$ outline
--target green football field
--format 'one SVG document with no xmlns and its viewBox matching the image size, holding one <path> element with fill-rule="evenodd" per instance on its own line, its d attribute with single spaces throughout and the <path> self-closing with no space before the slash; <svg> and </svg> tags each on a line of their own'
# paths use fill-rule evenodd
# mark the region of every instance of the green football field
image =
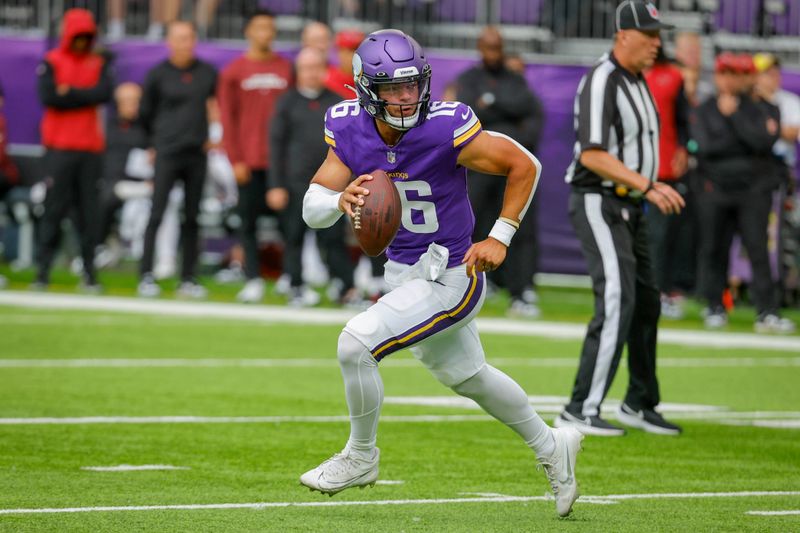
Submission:
<svg viewBox="0 0 800 533">
<path fill-rule="evenodd" d="M 582 495 L 568 519 L 557 519 L 544 475 L 535 468 L 534 457 L 515 434 L 439 384 L 404 351 L 381 362 L 386 397 L 378 438 L 382 454 L 380 482 L 374 488 L 346 491 L 332 498 L 300 488 L 297 477 L 343 447 L 348 431 L 343 389 L 334 351 L 338 332 L 337 315 L 325 315 L 324 325 L 309 325 L 316 316 L 279 308 L 280 319 L 225 317 L 221 310 L 241 308 L 223 304 L 186 304 L 201 316 L 149 312 L 89 311 L 67 303 L 62 309 L 4 305 L 0 299 L 0 531 L 8 531 L 576 531 L 800 531 L 800 337 L 757 337 L 741 332 L 739 346 L 713 347 L 704 332 L 692 332 L 697 338 L 659 346 L 663 411 L 685 427 L 682 437 L 651 436 L 635 430 L 620 438 L 586 438 L 576 468 Z M 518 380 L 544 418 L 550 422 L 571 389 L 580 345 L 579 335 L 560 339 L 541 333 L 483 334 L 488 360 Z M 610 419 L 627 381 L 624 361 L 607 401 Z M 493 332 L 503 320 L 490 318 L 480 326 Z M 112 301 L 82 297 L 75 301 Z"/>
</svg>

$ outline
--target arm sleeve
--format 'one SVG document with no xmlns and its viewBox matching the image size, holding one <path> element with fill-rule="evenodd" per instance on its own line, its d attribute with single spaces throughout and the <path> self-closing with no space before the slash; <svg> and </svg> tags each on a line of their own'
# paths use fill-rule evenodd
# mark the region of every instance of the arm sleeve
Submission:
<svg viewBox="0 0 800 533">
<path fill-rule="evenodd" d="M 676 124 L 678 140 L 678 144 L 682 147 L 686 147 L 689 137 L 689 118 L 691 110 L 690 105 L 684 90 L 683 84 L 682 83 L 680 89 L 676 103 Z"/>
<path fill-rule="evenodd" d="M 482 128 L 481 123 L 474 111 L 467 105 L 459 102 L 453 117 L 453 147 L 459 151 L 482 132 Z"/>
<path fill-rule="evenodd" d="M 515 73 L 511 76 L 507 77 L 504 84 L 494 93 L 496 98 L 495 102 L 489 106 L 490 110 L 498 114 L 502 118 L 514 122 L 520 121 L 530 116 L 533 112 L 535 104 L 535 98 L 523 77 Z"/>
<path fill-rule="evenodd" d="M 238 81 L 229 68 L 223 71 L 219 78 L 219 82 L 217 88 L 217 95 L 223 129 L 223 147 L 230 162 L 234 164 L 241 162 L 243 159 L 241 152 L 241 144 L 238 139 L 238 126 L 240 112 L 239 103 L 239 99 L 237 93 Z"/>
<path fill-rule="evenodd" d="M 576 96 L 577 102 L 576 119 L 578 124 L 577 135 L 581 151 L 597 148 L 607 151 L 608 147 L 610 131 L 616 114 L 615 88 L 614 83 L 609 79 L 614 67 L 607 63 L 603 63 L 597 67 L 585 77 Z"/>
<path fill-rule="evenodd" d="M 65 96 L 71 98 L 81 106 L 85 106 L 98 105 L 110 101 L 112 97 L 114 84 L 113 80 L 112 69 L 109 62 L 105 61 L 101 71 L 100 78 L 95 86 L 88 88 L 71 88 Z"/>
<path fill-rule="evenodd" d="M 291 103 L 290 93 L 286 92 L 278 100 L 276 104 L 275 113 L 271 119 L 269 143 L 270 143 L 270 159 L 271 167 L 268 175 L 269 187 L 274 188 L 278 187 L 283 188 L 287 187 L 286 178 L 286 161 L 289 139 L 289 133 L 290 119 L 289 115 Z"/>
<path fill-rule="evenodd" d="M 753 104 L 747 103 L 747 109 L 743 109 L 741 104 L 738 110 L 731 115 L 729 119 L 736 137 L 755 152 L 762 155 L 770 152 L 774 144 L 778 139 L 780 134 L 780 130 L 778 127 L 774 133 L 770 133 L 767 128 L 767 121 L 773 119 L 780 125 L 780 115 L 776 118 L 770 115 Z"/>
<path fill-rule="evenodd" d="M 154 68 L 147 75 L 144 84 L 139 112 L 142 126 L 148 138 L 148 144 L 152 144 L 153 124 L 158 104 L 158 83 L 156 71 Z"/>
</svg>

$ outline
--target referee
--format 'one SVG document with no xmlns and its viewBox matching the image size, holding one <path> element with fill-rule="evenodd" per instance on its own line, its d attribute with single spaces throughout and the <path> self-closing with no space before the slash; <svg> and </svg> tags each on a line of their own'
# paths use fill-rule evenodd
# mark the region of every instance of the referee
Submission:
<svg viewBox="0 0 800 533">
<path fill-rule="evenodd" d="M 659 120 L 655 104 L 641 71 L 653 65 L 660 45 L 660 30 L 673 27 L 661 22 L 656 7 L 640 0 L 625 0 L 616 9 L 616 33 L 611 53 L 603 57 L 580 82 L 575 102 L 575 123 L 577 138 L 574 150 L 575 158 L 567 172 L 566 180 L 572 187 L 569 203 L 569 214 L 582 248 L 592 280 L 596 309 L 587 330 L 571 400 L 555 421 L 555 427 L 573 426 L 586 434 L 609 436 L 624 435 L 624 430 L 600 418 L 600 406 L 614 378 L 623 348 L 627 342 L 630 380 L 624 402 L 617 413 L 619 422 L 654 433 L 672 435 L 681 433 L 679 427 L 665 420 L 655 409 L 660 400 L 656 372 L 656 342 L 660 300 L 650 257 L 643 198 L 664 214 L 679 213 L 684 204 L 682 197 L 669 185 L 657 182 L 659 135 Z"/>
</svg>

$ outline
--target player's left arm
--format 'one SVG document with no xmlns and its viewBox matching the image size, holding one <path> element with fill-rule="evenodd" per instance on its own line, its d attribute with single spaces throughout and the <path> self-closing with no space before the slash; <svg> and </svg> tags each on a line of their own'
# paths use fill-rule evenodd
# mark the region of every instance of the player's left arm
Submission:
<svg viewBox="0 0 800 533">
<path fill-rule="evenodd" d="M 457 160 L 458 164 L 481 173 L 506 176 L 507 181 L 501 213 L 487 239 L 472 245 L 462 261 L 467 264 L 467 272 L 470 276 L 473 268 L 483 271 L 493 270 L 499 267 L 505 259 L 507 248 L 522 219 L 527 211 L 534 194 L 541 171 L 541 164 L 530 152 L 508 136 L 495 132 L 483 131 L 461 150 Z"/>
</svg>

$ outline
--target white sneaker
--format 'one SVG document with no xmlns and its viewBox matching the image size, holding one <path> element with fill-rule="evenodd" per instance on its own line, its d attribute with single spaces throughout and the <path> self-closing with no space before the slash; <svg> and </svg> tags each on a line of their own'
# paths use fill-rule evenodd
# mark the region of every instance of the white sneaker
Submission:
<svg viewBox="0 0 800 533">
<path fill-rule="evenodd" d="M 795 324 L 790 320 L 786 318 L 780 317 L 774 314 L 770 313 L 758 319 L 754 325 L 754 330 L 759 333 L 791 333 L 795 331 Z"/>
<path fill-rule="evenodd" d="M 292 307 L 312 307 L 316 305 L 320 302 L 321 298 L 319 294 L 311 288 L 304 286 L 300 287 L 293 287 L 289 293 L 289 298 L 288 305 Z"/>
<path fill-rule="evenodd" d="M 561 517 L 565 517 L 570 514 L 573 504 L 578 499 L 579 494 L 575 472 L 575 468 L 577 453 L 582 449 L 581 444 L 584 437 L 578 430 L 568 427 L 551 429 L 555 442 L 555 451 L 550 458 L 540 460 L 540 464 L 543 468 L 554 493 L 557 513 Z"/>
<path fill-rule="evenodd" d="M 523 318 L 538 318 L 541 316 L 541 312 L 539 308 L 536 304 L 527 302 L 522 299 L 515 298 L 512 301 L 507 311 L 508 316 Z"/>
<path fill-rule="evenodd" d="M 263 299 L 265 291 L 265 281 L 261 278 L 255 278 L 247 281 L 247 282 L 241 291 L 240 290 L 236 297 L 237 301 L 244 303 L 258 303 Z"/>
<path fill-rule="evenodd" d="M 137 292 L 138 296 L 146 298 L 154 298 L 159 296 L 161 292 L 161 289 L 159 285 L 155 283 L 155 281 L 152 275 L 144 275 L 137 287 Z"/>
<path fill-rule="evenodd" d="M 725 327 L 728 323 L 728 319 L 727 315 L 724 311 L 718 310 L 720 311 L 712 311 L 707 314 L 704 320 L 704 324 L 706 328 L 711 329 L 719 329 Z"/>
<path fill-rule="evenodd" d="M 330 458 L 317 467 L 303 474 L 300 478 L 300 484 L 306 486 L 312 491 L 316 490 L 331 496 L 350 487 L 360 487 L 373 486 L 378 478 L 380 450 L 376 447 L 371 458 L 365 458 L 346 449 Z"/>
<path fill-rule="evenodd" d="M 175 294 L 180 298 L 193 299 L 205 299 L 208 295 L 208 290 L 203 286 L 191 281 L 184 281 L 179 286 Z"/>
</svg>

